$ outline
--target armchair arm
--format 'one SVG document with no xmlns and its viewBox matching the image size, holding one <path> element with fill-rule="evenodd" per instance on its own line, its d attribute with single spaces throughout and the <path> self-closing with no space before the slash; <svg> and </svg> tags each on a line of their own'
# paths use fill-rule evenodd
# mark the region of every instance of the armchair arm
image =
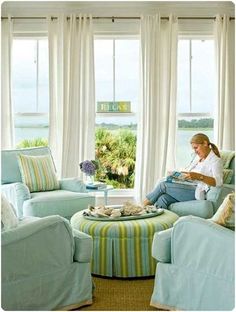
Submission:
<svg viewBox="0 0 236 312">
<path fill-rule="evenodd" d="M 59 181 L 60 185 L 60 189 L 65 190 L 76 192 L 82 192 L 82 193 L 86 192 L 86 187 L 82 180 L 75 178 L 64 178 Z"/>
<path fill-rule="evenodd" d="M 234 191 L 234 185 L 226 184 L 222 185 L 224 186 L 218 187 L 211 187 L 209 191 L 207 192 L 206 197 L 207 200 L 212 202 L 214 210 L 214 214 L 215 213 L 223 201 L 226 196 L 233 191 Z"/>
<path fill-rule="evenodd" d="M 84 262 L 86 263 L 91 261 L 93 245 L 93 242 L 92 237 L 87 234 L 75 229 L 73 229 L 73 234 L 75 242 L 75 247 L 74 260 L 78 262 Z"/>
<path fill-rule="evenodd" d="M 180 216 L 191 215 L 199 217 L 206 219 L 211 218 L 217 210 L 223 201 L 227 194 L 231 193 L 234 189 L 234 185 L 225 184 L 221 187 L 210 187 L 210 188 L 206 195 L 206 200 L 194 200 L 182 202 L 178 202 L 174 203 L 169 206 L 169 210 L 170 210 Z"/>
<path fill-rule="evenodd" d="M 5 184 L 1 186 L 1 191 L 12 204 L 16 210 L 17 215 L 18 217 L 22 217 L 23 215 L 23 205 L 24 201 L 30 199 L 31 197 L 29 189 L 24 183 L 20 182 L 16 182 L 16 183 Z"/>
<path fill-rule="evenodd" d="M 74 241 L 70 224 L 67 220 L 59 216 L 50 216 L 40 219 L 35 219 L 34 221 L 21 225 L 14 229 L 2 232 L 2 237 L 1 241 L 2 245 L 2 277 L 4 281 L 15 280 L 22 278 L 26 278 L 35 275 L 49 272 L 53 269 L 60 269 L 67 266 L 73 262 L 74 248 Z"/>
<path fill-rule="evenodd" d="M 169 229 L 158 232 L 155 233 L 153 238 L 152 249 L 152 256 L 160 262 L 170 263 L 171 261 L 171 237 L 173 228 L 169 228 Z"/>
<path fill-rule="evenodd" d="M 233 281 L 234 275 L 232 271 L 234 268 L 234 233 L 233 231 L 218 225 L 211 221 L 191 216 L 182 217 L 175 223 L 172 234 L 171 241 L 171 262 L 176 265 L 212 275 L 225 279 Z"/>
<path fill-rule="evenodd" d="M 211 201 L 205 200 L 190 200 L 192 201 L 180 202 L 174 203 L 169 206 L 169 210 L 170 210 L 180 216 L 190 215 L 197 216 L 202 218 L 207 219 L 213 216 L 214 212 L 213 205 Z"/>
</svg>

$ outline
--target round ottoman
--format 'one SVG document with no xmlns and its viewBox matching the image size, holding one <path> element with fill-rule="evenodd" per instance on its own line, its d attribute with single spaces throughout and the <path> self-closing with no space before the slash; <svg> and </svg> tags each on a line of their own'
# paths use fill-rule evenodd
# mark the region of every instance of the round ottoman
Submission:
<svg viewBox="0 0 236 312">
<path fill-rule="evenodd" d="M 93 248 L 92 267 L 91 269 L 93 274 L 111 277 L 138 277 L 155 275 L 156 261 L 151 255 L 151 251 L 153 236 L 155 232 L 161 231 L 172 227 L 174 222 L 178 219 L 178 215 L 166 209 L 163 214 L 149 218 L 124 221 L 105 221 L 89 220 L 83 217 L 83 210 L 73 215 L 70 222 L 73 228 L 93 236 Z"/>
</svg>

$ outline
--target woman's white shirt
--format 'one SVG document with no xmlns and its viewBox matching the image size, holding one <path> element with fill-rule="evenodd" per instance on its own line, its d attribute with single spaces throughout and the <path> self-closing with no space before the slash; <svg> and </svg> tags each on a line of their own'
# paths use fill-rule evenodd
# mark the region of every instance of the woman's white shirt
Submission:
<svg viewBox="0 0 236 312">
<path fill-rule="evenodd" d="M 193 163 L 189 166 L 188 171 L 193 171 L 214 178 L 216 182 L 216 186 L 222 186 L 223 182 L 223 164 L 221 158 L 215 155 L 215 153 L 211 150 L 207 157 L 203 160 L 200 163 L 199 159 L 200 160 L 198 156 L 196 158 Z M 201 191 L 208 191 L 209 187 L 208 185 L 203 182 L 199 182 L 197 186 L 196 192 L 195 197 L 196 195 L 196 199 L 203 199 L 203 194 L 201 194 Z"/>
</svg>

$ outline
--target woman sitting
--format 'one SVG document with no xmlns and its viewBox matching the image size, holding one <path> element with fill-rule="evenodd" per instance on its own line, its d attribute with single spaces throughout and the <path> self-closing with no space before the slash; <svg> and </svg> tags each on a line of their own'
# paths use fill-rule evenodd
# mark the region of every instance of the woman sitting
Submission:
<svg viewBox="0 0 236 312">
<path fill-rule="evenodd" d="M 211 143 L 208 137 L 205 134 L 199 133 L 192 137 L 191 144 L 196 156 L 193 161 L 186 170 L 182 172 L 187 180 L 197 183 L 193 184 L 175 183 L 164 181 L 160 181 L 151 193 L 147 194 L 143 204 L 146 205 L 155 205 L 162 208 L 167 208 L 171 203 L 186 201 L 197 199 L 206 199 L 206 192 L 208 191 L 210 186 L 221 186 L 223 183 L 223 166 L 219 151 L 215 144 Z"/>
</svg>

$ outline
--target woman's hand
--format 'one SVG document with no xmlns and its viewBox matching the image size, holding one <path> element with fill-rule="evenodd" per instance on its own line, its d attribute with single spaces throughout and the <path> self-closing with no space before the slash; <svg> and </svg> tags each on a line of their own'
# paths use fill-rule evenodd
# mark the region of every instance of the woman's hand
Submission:
<svg viewBox="0 0 236 312">
<path fill-rule="evenodd" d="M 197 180 L 205 183 L 211 186 L 216 186 L 216 182 L 215 178 L 203 175 L 203 174 L 191 171 L 187 172 L 183 171 L 184 175 L 185 173 L 186 179 L 195 180 Z"/>
<path fill-rule="evenodd" d="M 185 178 L 188 179 L 193 180 L 197 180 L 202 181 L 203 179 L 203 175 L 199 173 L 190 171 L 191 172 L 187 172 L 183 171 L 184 172 L 181 172 L 185 174 Z"/>
</svg>

